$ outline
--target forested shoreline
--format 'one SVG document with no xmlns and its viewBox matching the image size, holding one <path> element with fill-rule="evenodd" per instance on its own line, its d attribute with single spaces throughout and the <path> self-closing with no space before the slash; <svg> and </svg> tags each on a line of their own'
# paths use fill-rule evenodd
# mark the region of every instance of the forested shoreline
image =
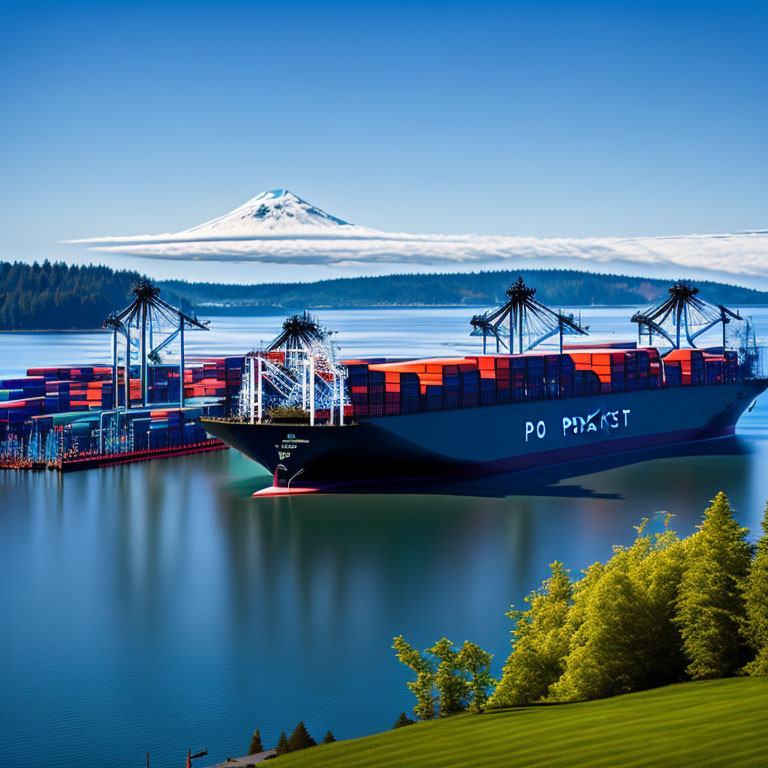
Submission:
<svg viewBox="0 0 768 768">
<path fill-rule="evenodd" d="M 101 328 L 104 320 L 110 312 L 128 305 L 131 290 L 141 276 L 138 272 L 113 270 L 105 266 L 89 265 L 83 266 L 46 262 L 33 264 L 0 262 L 0 331 L 55 330 L 87 330 Z M 172 302 L 181 302 L 182 298 L 166 291 L 165 298 Z M 190 308 L 185 299 L 182 304 Z"/>
<path fill-rule="evenodd" d="M 247 313 L 260 306 L 293 309 L 456 306 L 492 306 L 506 300 L 505 291 L 520 276 L 537 291 L 537 299 L 553 306 L 623 305 L 644 306 L 665 295 L 670 285 L 669 280 L 583 272 L 576 270 L 550 269 L 522 269 L 439 274 L 401 274 L 370 277 L 339 278 L 308 283 L 274 283 L 255 285 L 235 285 L 166 281 L 163 285 L 177 294 L 186 298 L 202 312 Z M 768 292 L 708 281 L 698 281 L 697 285 L 709 301 L 729 305 L 768 304 Z"/>
<path fill-rule="evenodd" d="M 413 274 L 344 278 L 306 283 L 274 283 L 239 285 L 177 281 L 156 281 L 165 299 L 183 309 L 200 315 L 281 313 L 306 309 L 465 306 L 492 306 L 504 300 L 506 288 L 519 276 L 536 289 L 538 299 L 553 306 L 624 305 L 641 307 L 654 302 L 667 293 L 670 281 L 666 280 L 588 273 L 575 270 L 500 270 L 465 273 L 435 274 Z M 41 264 L 0 262 L 0 330 L 87 330 L 100 328 L 109 312 L 125 305 L 134 284 L 142 275 L 135 271 L 116 270 L 100 265 L 70 265 L 45 261 Z M 711 302 L 735 307 L 768 304 L 768 292 L 714 282 L 698 281 L 699 290 Z"/>
</svg>

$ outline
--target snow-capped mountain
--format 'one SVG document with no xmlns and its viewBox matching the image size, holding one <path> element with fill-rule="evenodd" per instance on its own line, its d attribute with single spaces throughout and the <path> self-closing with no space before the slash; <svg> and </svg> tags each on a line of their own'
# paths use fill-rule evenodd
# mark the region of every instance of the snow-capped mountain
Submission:
<svg viewBox="0 0 768 768">
<path fill-rule="evenodd" d="M 287 265 L 331 265 L 340 267 L 378 264 L 397 265 L 496 265 L 531 262 L 541 266 L 543 260 L 573 268 L 580 262 L 595 265 L 645 264 L 737 275 L 768 276 L 768 235 L 765 231 L 650 237 L 542 238 L 526 236 L 454 235 L 393 233 L 355 225 L 331 215 L 284 189 L 263 192 L 227 214 L 189 229 L 170 234 L 91 238 L 67 242 L 84 244 L 100 252 L 149 258 L 208 261 L 268 263 Z"/>
<path fill-rule="evenodd" d="M 240 236 L 254 236 L 277 233 L 295 234 L 300 231 L 335 231 L 341 228 L 354 226 L 343 220 L 337 218 L 306 202 L 287 189 L 264 191 L 229 213 L 179 233 L 180 237 L 184 236 L 197 237 L 229 235 Z"/>
</svg>

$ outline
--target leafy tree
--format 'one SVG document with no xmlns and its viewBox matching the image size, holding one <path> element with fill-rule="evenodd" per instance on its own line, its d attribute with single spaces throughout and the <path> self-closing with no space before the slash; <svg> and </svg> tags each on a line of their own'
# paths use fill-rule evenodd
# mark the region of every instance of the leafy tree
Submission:
<svg viewBox="0 0 768 768">
<path fill-rule="evenodd" d="M 285 754 L 291 751 L 289 743 L 287 738 L 285 732 L 282 732 L 280 737 L 275 748 L 276 754 L 279 755 Z"/>
<path fill-rule="evenodd" d="M 433 660 L 425 656 L 408 644 L 401 635 L 393 640 L 393 647 L 396 651 L 398 660 L 413 670 L 417 676 L 417 680 L 407 682 L 409 688 L 416 697 L 417 702 L 413 710 L 416 717 L 422 720 L 426 720 L 434 718 L 436 714 L 436 698 L 434 694 L 435 680 L 435 665 Z"/>
<path fill-rule="evenodd" d="M 328 744 L 336 742 L 336 738 L 335 738 L 330 730 L 328 730 L 322 742 L 324 744 Z"/>
<path fill-rule="evenodd" d="M 739 629 L 745 617 L 744 597 L 741 588 L 749 570 L 751 555 L 750 547 L 745 538 L 747 531 L 735 521 L 726 495 L 721 492 L 712 501 L 698 530 L 689 540 L 686 568 L 681 584 L 676 621 L 683 639 L 683 648 L 688 661 L 687 672 L 694 679 L 726 677 L 733 674 L 742 667 L 747 659 L 747 651 Z"/>
<path fill-rule="evenodd" d="M 470 677 L 467 686 L 470 698 L 469 710 L 474 713 L 482 712 L 486 707 L 489 696 L 489 690 L 497 683 L 490 673 L 490 665 L 494 656 L 486 652 L 472 642 L 466 641 L 458 653 L 457 662 L 457 667 Z"/>
<path fill-rule="evenodd" d="M 248 755 L 259 753 L 263 751 L 263 747 L 261 737 L 259 731 L 257 727 L 254 732 L 249 749 Z"/>
<path fill-rule="evenodd" d="M 459 652 L 450 640 L 443 638 L 425 652 L 434 656 L 438 661 L 435 677 L 435 684 L 439 697 L 439 716 L 444 717 L 463 711 L 466 707 L 470 689 L 466 676 L 459 662 Z"/>
<path fill-rule="evenodd" d="M 768 504 L 766 506 L 762 522 L 763 535 L 758 541 L 754 558 L 751 563 L 744 590 L 746 621 L 743 625 L 743 632 L 750 647 L 755 654 L 754 659 L 744 668 L 747 673 L 754 676 L 768 675 Z"/>
<path fill-rule="evenodd" d="M 590 580 L 575 591 L 574 609 L 578 604 L 580 622 L 569 644 L 568 654 L 563 661 L 563 675 L 551 686 L 549 699 L 563 701 L 586 700 L 630 692 L 674 681 L 682 676 L 683 664 L 679 636 L 673 623 L 674 606 L 685 563 L 685 549 L 675 533 L 668 529 L 669 515 L 663 532 L 651 536 L 646 533 L 647 520 L 637 527 L 637 538 L 631 547 L 616 547 L 613 556 L 602 569 L 594 569 L 584 577 Z"/>
<path fill-rule="evenodd" d="M 315 740 L 311 737 L 307 731 L 303 721 L 300 721 L 292 734 L 288 740 L 288 747 L 291 752 L 315 746 L 316 744 Z"/>
<path fill-rule="evenodd" d="M 507 615 L 517 622 L 513 634 L 513 650 L 503 668 L 501 680 L 490 700 L 491 707 L 512 706 L 539 701 L 546 696 L 550 686 L 559 678 L 563 670 L 563 661 L 568 649 L 568 634 L 565 627 L 572 596 L 572 586 L 569 574 L 562 563 L 555 561 L 550 566 L 551 574 L 538 590 L 531 592 L 525 599 L 530 607 L 524 612 L 511 610 Z"/>
<path fill-rule="evenodd" d="M 407 717 L 404 711 L 403 710 L 392 729 L 395 729 L 413 724 L 416 722 Z"/>
</svg>

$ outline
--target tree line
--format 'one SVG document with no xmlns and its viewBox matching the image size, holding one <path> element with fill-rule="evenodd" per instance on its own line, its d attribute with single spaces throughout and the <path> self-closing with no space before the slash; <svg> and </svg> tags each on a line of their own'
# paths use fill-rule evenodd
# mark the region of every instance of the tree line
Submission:
<svg viewBox="0 0 768 768">
<path fill-rule="evenodd" d="M 276 283 L 244 285 L 166 281 L 167 288 L 198 306 L 213 313 L 248 313 L 259 307 L 291 309 L 332 307 L 441 306 L 451 305 L 490 306 L 506 301 L 505 290 L 520 276 L 537 290 L 536 298 L 554 306 L 581 306 L 594 304 L 643 306 L 667 296 L 670 280 L 588 273 L 576 270 L 547 269 L 543 270 L 499 270 L 464 273 L 406 274 L 331 279 L 308 283 Z M 698 281 L 701 294 L 711 302 L 728 305 L 768 304 L 768 292 L 708 281 Z"/>
<path fill-rule="evenodd" d="M 537 299 L 554 306 L 574 306 L 594 304 L 625 304 L 640 306 L 653 302 L 666 295 L 670 281 L 614 275 L 591 274 L 574 270 L 541 270 L 505 271 L 498 270 L 467 273 L 390 275 L 377 277 L 344 278 L 307 283 L 274 283 L 247 285 L 192 283 L 176 280 L 158 282 L 163 298 L 188 313 L 243 314 L 292 309 L 332 307 L 441 306 L 449 305 L 492 306 L 505 300 L 505 290 L 520 275 L 537 290 Z M 0 330 L 98 329 L 109 312 L 126 304 L 140 273 L 93 265 L 70 265 L 46 261 L 41 264 L 0 262 Z M 704 281 L 697 283 L 702 295 L 712 302 L 735 306 L 768 303 L 768 293 L 742 287 Z"/>
<path fill-rule="evenodd" d="M 98 329 L 111 311 L 121 309 L 129 302 L 132 288 L 142 275 L 132 271 L 116 271 L 104 266 L 92 265 L 68 265 L 64 263 L 52 263 L 46 260 L 41 264 L 0 262 L 0 330 Z M 171 291 L 163 291 L 163 298 L 173 304 L 180 304 L 182 299 Z M 191 305 L 184 300 L 182 308 L 188 311 Z"/>
<path fill-rule="evenodd" d="M 417 700 L 414 712 L 421 720 L 462 711 L 545 703 L 572 702 L 607 697 L 687 680 L 768 674 L 768 505 L 762 523 L 763 534 L 754 547 L 748 541 L 749 530 L 736 522 L 726 494 L 719 493 L 706 511 L 701 524 L 693 535 L 682 539 L 670 528 L 668 515 L 662 532 L 649 533 L 647 519 L 640 524 L 633 545 L 615 547 L 613 556 L 604 563 L 593 563 L 575 580 L 561 561 L 550 564 L 550 576 L 526 598 L 527 609 L 508 613 L 514 624 L 511 651 L 497 685 L 489 676 L 490 655 L 474 656 L 487 662 L 476 689 L 472 672 L 460 663 L 455 646 L 445 639 L 423 653 L 415 651 L 400 637 L 394 640 L 398 658 L 417 673 L 416 681 L 407 683 Z M 491 696 L 484 695 L 491 686 L 495 686 Z"/>
</svg>

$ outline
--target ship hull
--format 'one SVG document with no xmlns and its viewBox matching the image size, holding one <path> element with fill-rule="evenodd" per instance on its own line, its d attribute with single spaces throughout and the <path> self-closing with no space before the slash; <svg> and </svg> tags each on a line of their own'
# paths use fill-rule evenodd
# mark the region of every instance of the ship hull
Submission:
<svg viewBox="0 0 768 768">
<path fill-rule="evenodd" d="M 751 380 L 730 384 L 604 394 L 586 397 L 534 401 L 374 418 L 343 426 L 317 426 L 282 424 L 252 424 L 233 421 L 204 420 L 204 428 L 272 472 L 276 486 L 321 487 L 442 478 L 454 478 L 515 471 L 681 443 L 731 436 L 741 415 L 768 386 L 768 381 Z"/>
</svg>

